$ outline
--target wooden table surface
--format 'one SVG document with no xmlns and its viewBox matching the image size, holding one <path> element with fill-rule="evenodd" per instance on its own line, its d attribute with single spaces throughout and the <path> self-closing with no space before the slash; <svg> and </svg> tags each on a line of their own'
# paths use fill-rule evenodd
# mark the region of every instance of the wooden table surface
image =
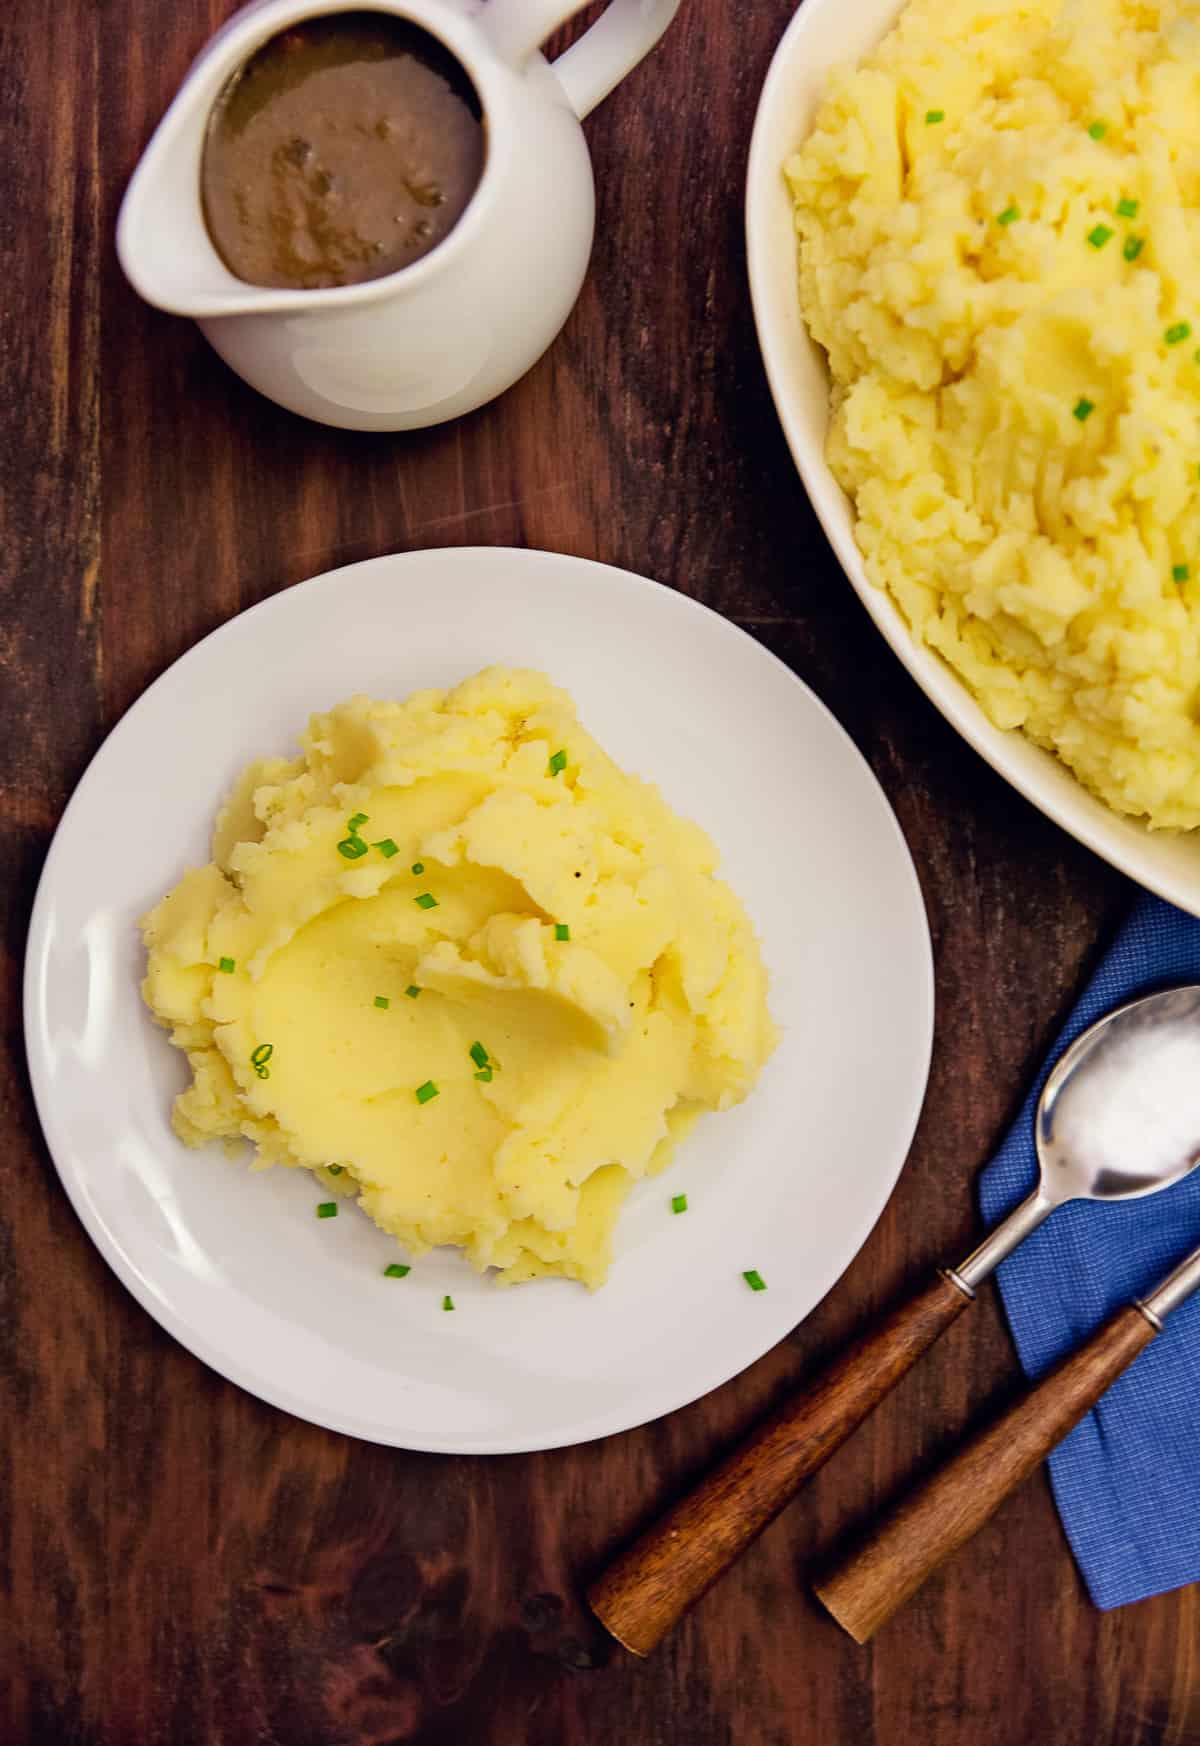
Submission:
<svg viewBox="0 0 1200 1746">
<path fill-rule="evenodd" d="M 605 1651 L 574 1596 L 599 1561 L 825 1352 L 978 1229 L 972 1182 L 1094 960 L 1133 900 L 1132 888 L 1012 794 L 932 711 L 873 630 L 830 556 L 789 462 L 757 356 L 742 257 L 741 186 L 756 95 L 793 0 L 688 0 L 660 49 L 587 123 L 599 183 L 597 247 L 580 303 L 549 355 L 498 403 L 449 427 L 406 437 L 328 431 L 279 412 L 229 375 L 192 326 L 145 308 L 123 282 L 112 251 L 116 204 L 139 152 L 202 41 L 233 7 L 218 0 L 10 0 L 0 31 L 3 431 L 0 435 L 3 733 L 0 746 L 7 1051 L 0 1090 L 0 1739 L 8 1746 L 676 1746 L 1172 1746 L 1200 1741 L 1200 1588 L 1101 1616 L 1088 1603 L 1040 1475 L 869 1650 L 853 1647 L 806 1596 L 805 1566 L 1014 1384 L 1015 1354 L 990 1292 L 650 1662 Z M 738 621 L 794 667 L 846 724 L 895 806 L 920 872 L 937 956 L 938 1031 L 927 1103 L 910 1161 L 885 1216 L 836 1290 L 778 1349 L 715 1394 L 655 1425 L 581 1448 L 499 1459 L 428 1457 L 365 1446 L 285 1417 L 227 1384 L 174 1344 L 122 1290 L 85 1237 L 55 1178 L 32 1107 L 20 1042 L 20 966 L 30 901 L 56 818 L 100 739 L 152 679 L 215 624 L 308 575 L 381 552 L 459 543 L 527 545 L 595 557 L 656 576 Z"/>
</svg>

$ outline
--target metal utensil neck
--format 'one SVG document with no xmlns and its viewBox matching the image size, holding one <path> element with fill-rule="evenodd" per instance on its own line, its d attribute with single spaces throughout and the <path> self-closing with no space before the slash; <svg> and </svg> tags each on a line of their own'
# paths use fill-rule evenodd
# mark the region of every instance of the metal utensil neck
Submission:
<svg viewBox="0 0 1200 1746">
<path fill-rule="evenodd" d="M 956 1268 L 946 1270 L 947 1277 L 969 1296 L 973 1296 L 979 1285 L 990 1276 L 1003 1260 L 1043 1222 L 1059 1203 L 1045 1194 L 1040 1186 L 1023 1202 Z"/>
<path fill-rule="evenodd" d="M 1196 1249 L 1151 1294 L 1139 1301 L 1138 1306 L 1148 1317 L 1159 1324 L 1200 1287 L 1200 1249 Z"/>
</svg>

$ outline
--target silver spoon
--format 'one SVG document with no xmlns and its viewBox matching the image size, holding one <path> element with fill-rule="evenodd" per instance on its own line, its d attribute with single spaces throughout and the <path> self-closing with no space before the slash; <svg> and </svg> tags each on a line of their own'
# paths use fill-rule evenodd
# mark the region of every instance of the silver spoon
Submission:
<svg viewBox="0 0 1200 1746">
<path fill-rule="evenodd" d="M 975 1297 L 978 1288 L 1006 1256 L 1064 1202 L 1077 1199 L 1108 1201 L 1140 1197 L 1176 1183 L 1200 1163 L 1200 984 L 1141 998 L 1115 1010 L 1086 1030 L 1061 1057 L 1047 1080 L 1036 1109 L 1035 1136 L 1041 1174 L 1037 1189 L 958 1266 L 946 1269 L 807 1384 L 613 1564 L 589 1590 L 589 1604 L 617 1640 L 638 1654 L 646 1655 L 865 1418 Z"/>
</svg>

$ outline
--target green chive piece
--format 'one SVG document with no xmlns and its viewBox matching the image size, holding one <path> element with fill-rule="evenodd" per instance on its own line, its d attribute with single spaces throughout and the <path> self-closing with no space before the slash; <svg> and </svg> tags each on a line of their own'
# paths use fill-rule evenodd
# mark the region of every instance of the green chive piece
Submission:
<svg viewBox="0 0 1200 1746">
<path fill-rule="evenodd" d="M 1138 258 L 1144 246 L 1144 240 L 1131 235 L 1126 238 L 1123 249 L 1124 259 L 1128 262 L 1132 262 Z"/>
<path fill-rule="evenodd" d="M 1174 346 L 1184 341 L 1190 337 L 1192 330 L 1190 323 L 1185 320 L 1172 325 L 1165 330 L 1164 337 L 1165 343 L 1169 346 Z"/>
<path fill-rule="evenodd" d="M 218 968 L 219 972 L 227 974 L 231 974 L 235 971 L 236 963 L 233 958 L 223 956 L 219 959 Z"/>
<path fill-rule="evenodd" d="M 355 860 L 368 853 L 368 845 L 366 841 L 356 835 L 352 835 L 340 841 L 337 845 L 338 852 L 349 860 Z"/>
<path fill-rule="evenodd" d="M 490 1065 L 475 1073 L 474 1078 L 478 1081 L 487 1083 L 491 1083 L 494 1076 L 492 1067 Z"/>
<path fill-rule="evenodd" d="M 1118 216 L 1131 219 L 1137 216 L 1140 203 L 1136 200 L 1124 196 L 1119 201 L 1115 209 Z"/>
<path fill-rule="evenodd" d="M 674 1214 L 680 1214 L 688 1211 L 688 1200 L 686 1194 L 677 1194 L 671 1198 L 671 1209 Z"/>
<path fill-rule="evenodd" d="M 555 939 L 559 941 L 569 941 L 571 937 L 569 924 L 559 923 L 555 925 Z"/>
<path fill-rule="evenodd" d="M 389 1278 L 405 1278 L 411 1271 L 411 1267 L 405 1264 L 393 1263 L 386 1266 L 383 1272 L 383 1276 Z"/>
<path fill-rule="evenodd" d="M 438 901 L 431 893 L 424 893 L 417 896 L 414 900 L 417 906 L 424 910 L 428 910 L 438 906 Z"/>
<path fill-rule="evenodd" d="M 405 995 L 412 1000 L 418 998 L 422 991 L 420 987 L 416 985 L 409 985 L 405 990 Z"/>
<path fill-rule="evenodd" d="M 1115 233 L 1110 227 L 1102 223 L 1097 225 L 1087 234 L 1087 240 L 1090 246 L 1097 250 L 1103 248 Z"/>
<path fill-rule="evenodd" d="M 442 1307 L 443 1311 L 454 1311 L 455 1307 L 452 1297 L 449 1295 L 444 1295 L 442 1302 Z"/>
<path fill-rule="evenodd" d="M 1007 226 L 1019 219 L 1020 215 L 1019 209 L 1014 203 L 997 215 L 996 222 L 1002 226 Z"/>
<path fill-rule="evenodd" d="M 425 1082 L 415 1090 L 415 1097 L 419 1104 L 424 1104 L 439 1096 L 438 1088 L 434 1082 L 430 1080 Z"/>
<path fill-rule="evenodd" d="M 477 1067 L 482 1069 L 488 1066 L 489 1060 L 488 1052 L 481 1042 L 476 1041 L 470 1046 L 469 1055 Z"/>
<path fill-rule="evenodd" d="M 1085 422 L 1095 409 L 1094 403 L 1082 396 L 1073 408 L 1073 416 L 1081 423 Z"/>
<path fill-rule="evenodd" d="M 316 1216 L 320 1219 L 329 1219 L 337 1216 L 339 1210 L 337 1202 L 328 1202 L 318 1204 L 316 1208 Z"/>
<path fill-rule="evenodd" d="M 425 871 L 424 864 L 419 861 L 413 863 L 410 870 L 414 875 L 419 876 Z"/>
<path fill-rule="evenodd" d="M 375 848 L 379 850 L 385 858 L 390 859 L 399 853 L 398 845 L 389 837 L 372 844 Z"/>
<path fill-rule="evenodd" d="M 326 1167 L 329 1174 L 334 1176 L 338 1176 L 344 1172 L 344 1166 L 338 1163 L 331 1163 Z"/>
<path fill-rule="evenodd" d="M 369 821 L 368 817 L 365 813 L 357 812 L 348 820 L 348 830 L 351 835 L 357 834 L 359 827 Z"/>
<path fill-rule="evenodd" d="M 945 118 L 945 111 L 940 109 L 931 109 L 926 112 L 925 117 L 925 125 L 936 125 L 942 123 Z"/>
<path fill-rule="evenodd" d="M 565 768 L 568 760 L 566 749 L 559 749 L 548 760 L 548 775 L 553 776 L 559 775 Z"/>
<path fill-rule="evenodd" d="M 273 1054 L 273 1043 L 264 1043 L 257 1046 L 251 1054 L 251 1062 L 255 1067 L 264 1066 L 271 1058 Z"/>
<path fill-rule="evenodd" d="M 742 1276 L 752 1291 L 759 1292 L 768 1289 L 758 1270 L 752 1269 L 743 1272 Z"/>
<path fill-rule="evenodd" d="M 378 995 L 374 997 L 374 1005 L 376 1009 L 387 1010 L 390 1005 L 390 1001 L 388 997 Z"/>
<path fill-rule="evenodd" d="M 1172 572 L 1172 578 L 1174 582 L 1179 583 L 1189 580 L 1190 568 L 1187 562 L 1173 565 Z"/>
<path fill-rule="evenodd" d="M 1098 141 L 1103 139 L 1108 129 L 1108 124 L 1099 120 L 1095 120 L 1087 129 L 1089 136 L 1094 140 Z"/>
</svg>

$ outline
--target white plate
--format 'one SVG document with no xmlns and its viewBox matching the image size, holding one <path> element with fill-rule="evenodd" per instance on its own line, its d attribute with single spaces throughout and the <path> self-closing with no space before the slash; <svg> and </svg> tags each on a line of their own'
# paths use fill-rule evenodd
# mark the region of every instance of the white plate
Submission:
<svg viewBox="0 0 1200 1746">
<path fill-rule="evenodd" d="M 695 1399 L 758 1358 L 813 1308 L 853 1258 L 884 1205 L 906 1154 L 923 1096 L 932 1032 L 932 963 L 922 900 L 902 836 L 868 768 L 828 712 L 785 667 L 742 631 L 673 591 L 603 565 L 537 552 L 467 548 L 384 557 L 328 574 L 279 594 L 209 635 L 154 684 L 117 726 L 85 774 L 53 841 L 35 906 L 26 963 L 26 1033 L 37 1106 L 63 1182 L 90 1235 L 125 1285 L 165 1328 L 213 1368 L 269 1402 L 316 1423 L 386 1444 L 439 1451 L 504 1452 L 557 1446 L 629 1428 Z M 610 1283 L 595 1296 L 564 1280 L 500 1290 L 448 1250 L 425 1256 L 402 1283 L 380 1275 L 396 1247 L 353 1209 L 331 1223 L 312 1216 L 322 1192 L 306 1171 L 249 1172 L 217 1151 L 185 1152 L 167 1124 L 183 1065 L 139 1000 L 142 953 L 135 920 L 191 864 L 205 861 L 215 807 L 249 756 L 290 750 L 309 714 L 359 691 L 387 697 L 457 681 L 490 662 L 539 666 L 574 694 L 584 721 L 621 764 L 657 780 L 671 804 L 709 828 L 764 940 L 784 1040 L 754 1096 L 734 1112 L 704 1118 L 668 1173 L 638 1187 L 623 1216 Z M 769 1288 L 752 1294 L 740 1277 L 753 1267 Z M 673 1217 L 668 1197 L 686 1190 L 691 1210 Z"/>
<path fill-rule="evenodd" d="M 870 583 L 854 538 L 852 510 L 825 461 L 829 384 L 823 354 L 809 337 L 801 316 L 796 279 L 793 210 L 780 167 L 806 137 L 834 66 L 858 62 L 878 44 L 901 10 L 900 0 L 806 0 L 779 43 L 760 98 L 748 164 L 746 204 L 748 267 L 758 335 L 775 404 L 798 471 L 837 557 L 872 619 L 924 692 L 971 745 L 1027 799 L 1099 855 L 1148 888 L 1193 914 L 1200 915 L 1200 830 L 1185 834 L 1156 832 L 1111 811 L 1081 785 L 1063 764 L 1019 733 L 998 730 L 956 675 L 930 650 L 916 643 L 892 598 Z"/>
</svg>

